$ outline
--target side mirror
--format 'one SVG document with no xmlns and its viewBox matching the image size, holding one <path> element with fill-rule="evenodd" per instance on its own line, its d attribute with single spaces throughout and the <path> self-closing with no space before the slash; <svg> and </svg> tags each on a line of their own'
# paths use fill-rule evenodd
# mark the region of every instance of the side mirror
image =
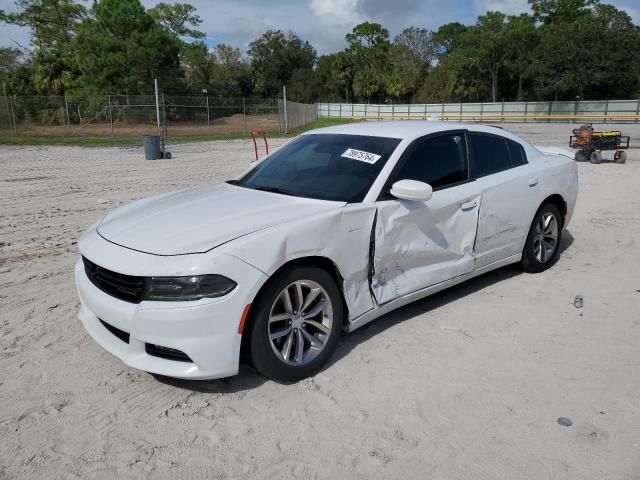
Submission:
<svg viewBox="0 0 640 480">
<path fill-rule="evenodd" d="M 426 183 L 414 180 L 401 180 L 393 183 L 390 193 L 395 197 L 402 200 L 406 200 L 422 202 L 426 202 L 431 198 L 433 191 L 432 187 Z"/>
</svg>

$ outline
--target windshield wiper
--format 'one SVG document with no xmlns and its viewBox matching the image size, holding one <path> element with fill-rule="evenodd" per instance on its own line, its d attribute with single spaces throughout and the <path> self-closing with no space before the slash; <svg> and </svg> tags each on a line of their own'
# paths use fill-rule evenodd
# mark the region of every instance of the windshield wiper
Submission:
<svg viewBox="0 0 640 480">
<path fill-rule="evenodd" d="M 272 193 L 276 193 L 281 194 L 292 196 L 303 196 L 303 195 L 283 189 L 279 188 L 280 187 L 266 186 L 252 186 L 254 187 L 249 187 L 257 190 L 264 191 Z"/>
<path fill-rule="evenodd" d="M 237 180 L 229 180 L 225 183 L 233 185 L 256 190 L 292 196 L 302 197 L 307 198 L 316 198 L 302 193 L 291 191 L 277 187 L 271 186 L 252 186 L 242 183 Z"/>
</svg>

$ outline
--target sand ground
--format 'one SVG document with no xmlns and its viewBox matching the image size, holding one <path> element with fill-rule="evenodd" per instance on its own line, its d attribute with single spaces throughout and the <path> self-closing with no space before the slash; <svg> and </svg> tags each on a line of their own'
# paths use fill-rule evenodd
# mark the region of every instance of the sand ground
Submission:
<svg viewBox="0 0 640 480">
<path fill-rule="evenodd" d="M 507 267 L 399 310 L 344 338 L 329 366 L 313 378 L 290 386 L 267 381 L 245 367 L 237 377 L 218 381 L 188 382 L 163 379 L 127 367 L 92 341 L 77 319 L 78 302 L 72 276 L 78 236 L 90 224 L 117 205 L 155 193 L 227 179 L 245 168 L 253 150 L 250 141 L 231 141 L 171 146 L 174 160 L 145 162 L 140 148 L 0 147 L 0 478 L 311 478 L 532 479 L 640 479 L 640 248 L 640 126 L 621 126 L 633 136 L 627 164 L 579 164 L 581 190 L 575 214 L 564 239 L 560 261 L 549 271 L 534 276 Z M 534 143 L 566 146 L 570 125 L 526 125 L 506 126 Z M 576 310 L 570 302 L 576 294 L 584 295 L 584 307 Z M 557 423 L 559 417 L 569 417 L 574 424 L 568 428 Z"/>
</svg>

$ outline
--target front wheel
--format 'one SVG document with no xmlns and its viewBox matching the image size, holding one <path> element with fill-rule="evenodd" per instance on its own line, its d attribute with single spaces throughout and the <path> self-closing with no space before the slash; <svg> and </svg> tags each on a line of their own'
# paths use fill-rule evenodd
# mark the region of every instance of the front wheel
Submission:
<svg viewBox="0 0 640 480">
<path fill-rule="evenodd" d="M 562 218 L 559 210 L 555 204 L 551 203 L 546 203 L 541 206 L 536 215 L 530 229 L 523 251 L 521 263 L 523 269 L 528 272 L 533 273 L 541 272 L 550 267 L 557 257 L 561 240 L 562 228 Z"/>
<path fill-rule="evenodd" d="M 575 161 L 580 162 L 586 162 L 588 158 L 588 152 L 585 151 L 585 150 L 579 149 L 581 150 L 577 150 L 575 154 Z"/>
<path fill-rule="evenodd" d="M 301 380 L 318 372 L 327 361 L 335 349 L 343 326 L 343 308 L 341 295 L 334 280 L 325 270 L 310 266 L 301 266 L 289 269 L 279 274 L 271 280 L 256 302 L 253 322 L 249 334 L 249 349 L 252 362 L 257 371 L 274 380 L 288 382 Z"/>
</svg>

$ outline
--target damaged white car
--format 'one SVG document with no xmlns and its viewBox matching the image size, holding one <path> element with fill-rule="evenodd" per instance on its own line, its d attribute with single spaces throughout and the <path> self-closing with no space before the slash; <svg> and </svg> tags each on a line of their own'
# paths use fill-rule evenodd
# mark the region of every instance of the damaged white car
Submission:
<svg viewBox="0 0 640 480">
<path fill-rule="evenodd" d="M 527 272 L 539 272 L 550 266 L 558 255 L 562 232 L 571 218 L 577 195 L 577 168 L 570 152 L 533 146 L 510 133 L 494 127 L 434 122 L 408 121 L 349 124 L 312 131 L 299 136 L 231 182 L 154 196 L 117 209 L 86 231 L 79 243 L 81 257 L 75 271 L 81 304 L 79 316 L 88 332 L 100 345 L 132 367 L 167 376 L 200 380 L 236 375 L 242 354 L 263 375 L 281 381 L 294 381 L 314 374 L 328 361 L 343 331 L 351 331 L 398 307 L 488 271 L 519 261 Z"/>
</svg>

